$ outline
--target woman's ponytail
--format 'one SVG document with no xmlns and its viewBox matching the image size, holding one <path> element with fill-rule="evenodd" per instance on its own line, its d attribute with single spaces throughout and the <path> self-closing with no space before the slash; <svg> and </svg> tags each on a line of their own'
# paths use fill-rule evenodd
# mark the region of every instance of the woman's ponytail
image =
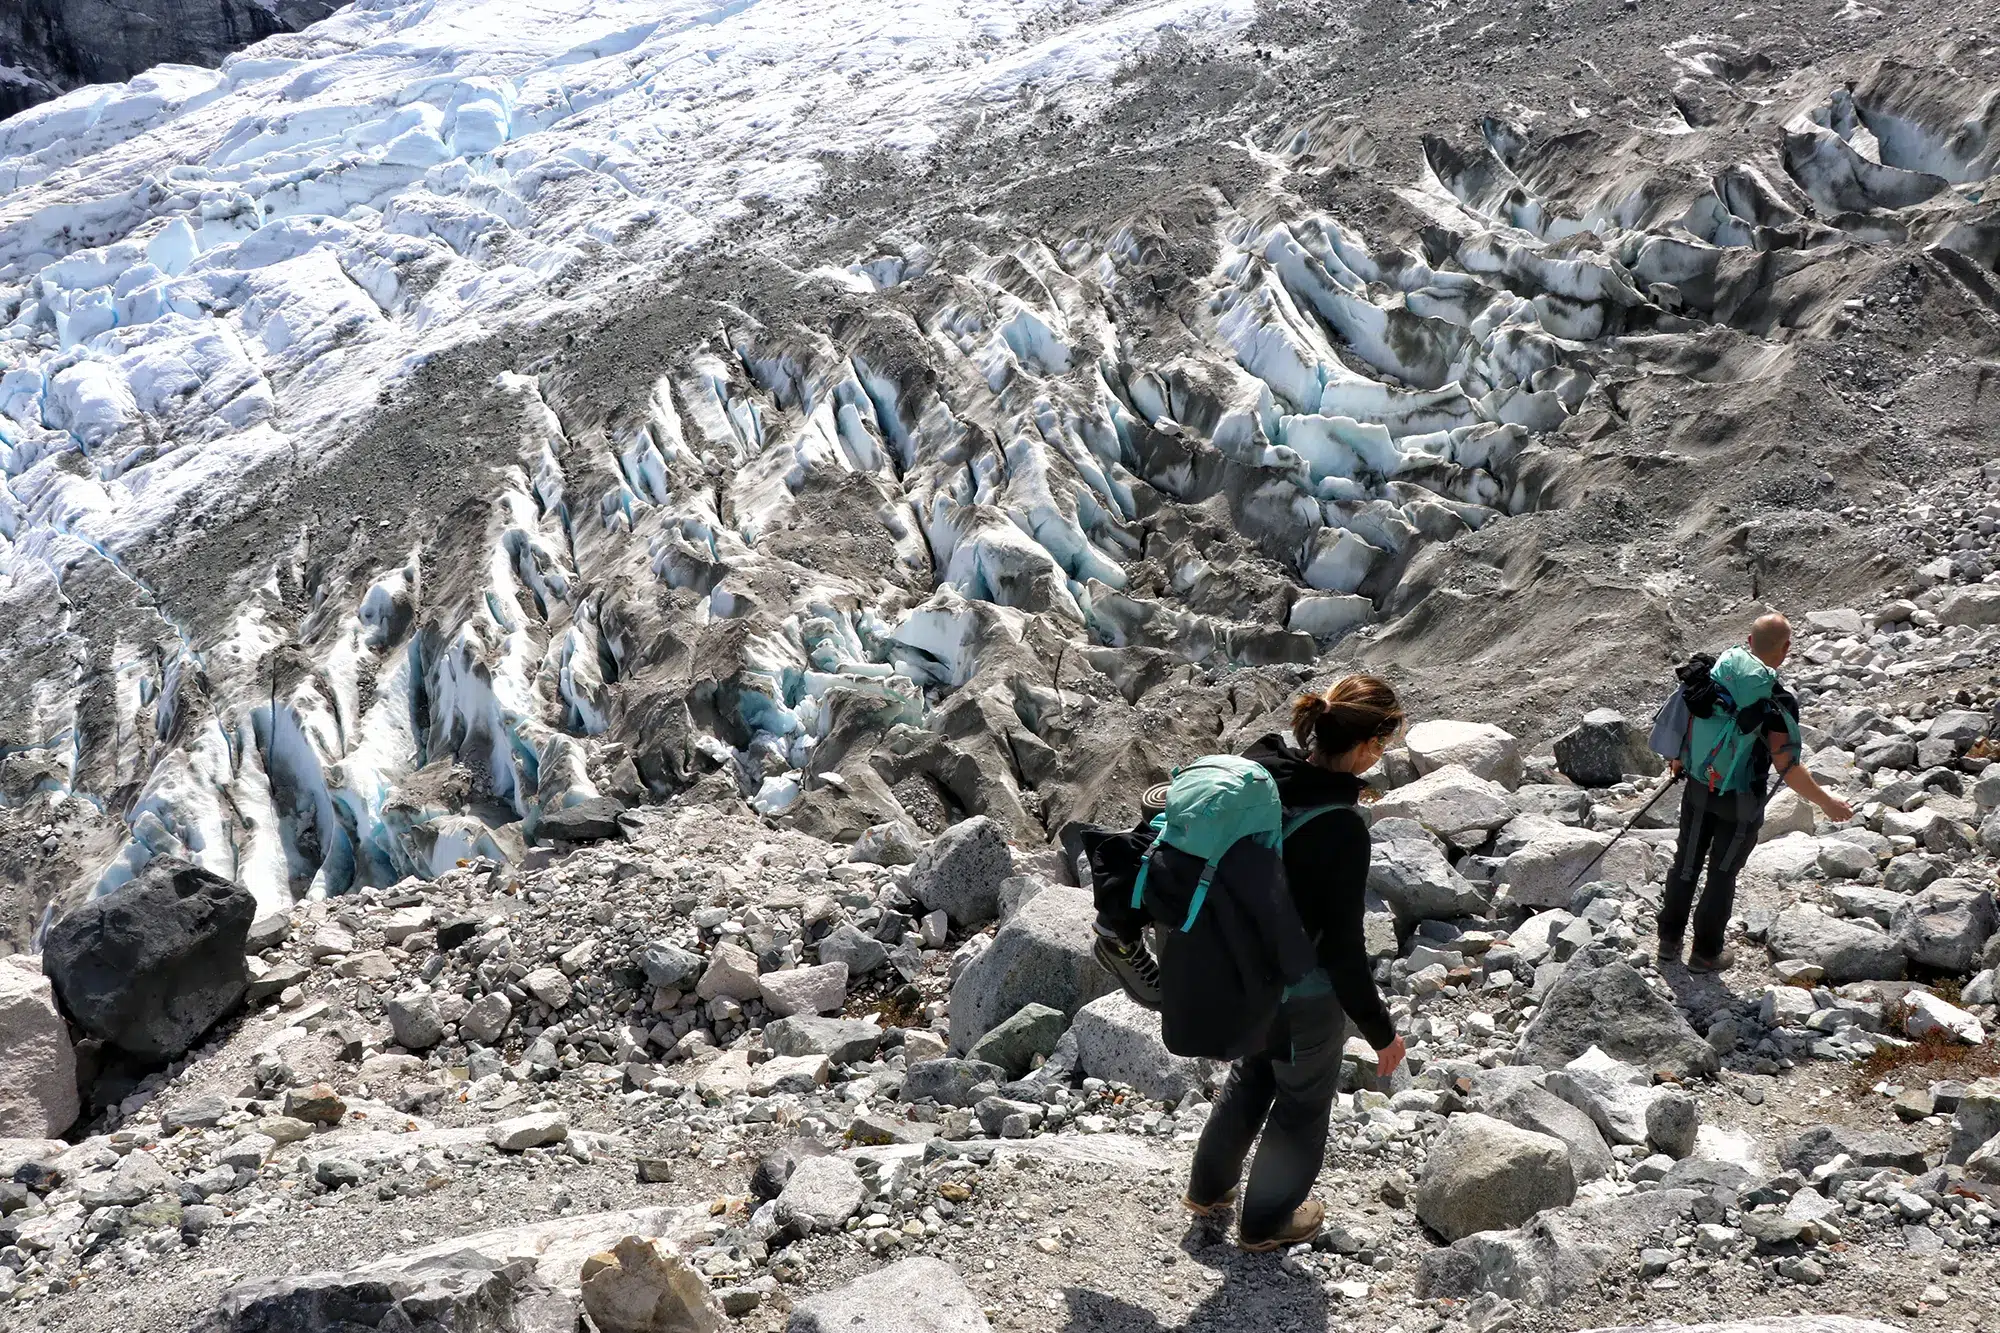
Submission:
<svg viewBox="0 0 2000 1333">
<path fill-rule="evenodd" d="M 1405 714 L 1392 687 L 1382 678 L 1370 675 L 1348 675 L 1323 692 L 1302 694 L 1293 702 L 1292 732 L 1300 745 L 1323 757 L 1338 756 L 1369 740 L 1391 740 L 1403 726 Z"/>
</svg>

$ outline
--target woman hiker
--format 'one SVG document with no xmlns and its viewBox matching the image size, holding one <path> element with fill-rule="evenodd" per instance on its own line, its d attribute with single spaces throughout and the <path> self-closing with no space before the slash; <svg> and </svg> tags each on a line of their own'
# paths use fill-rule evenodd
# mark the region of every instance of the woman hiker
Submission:
<svg viewBox="0 0 2000 1333">
<path fill-rule="evenodd" d="M 1287 810 L 1337 806 L 1300 827 L 1284 841 L 1287 884 L 1318 955 L 1319 968 L 1288 992 L 1261 1052 L 1232 1063 L 1200 1137 L 1185 1202 L 1196 1215 L 1215 1216 L 1239 1204 L 1238 1245 L 1261 1253 L 1313 1240 L 1324 1224 L 1325 1208 L 1310 1192 L 1321 1167 L 1349 1020 L 1378 1052 L 1378 1073 L 1385 1079 L 1402 1063 L 1406 1049 L 1373 982 L 1363 931 L 1365 889 L 1371 857 L 1368 824 L 1355 806 L 1363 787 L 1360 774 L 1374 766 L 1400 731 L 1406 717 L 1389 683 L 1376 677 L 1358 674 L 1295 701 L 1291 728 L 1300 748 L 1267 734 L 1244 753 L 1271 773 Z M 1144 916 L 1100 893 L 1098 957 L 1137 1000 L 1158 1004 L 1158 973 L 1143 941 Z M 1254 1142 L 1257 1146 L 1246 1186 L 1237 1188 Z"/>
</svg>

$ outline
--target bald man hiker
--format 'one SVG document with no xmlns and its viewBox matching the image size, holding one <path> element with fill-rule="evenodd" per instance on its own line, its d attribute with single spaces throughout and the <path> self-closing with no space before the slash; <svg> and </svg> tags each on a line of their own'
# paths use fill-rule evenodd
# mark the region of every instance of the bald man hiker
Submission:
<svg viewBox="0 0 2000 1333">
<path fill-rule="evenodd" d="M 1783 783 L 1838 823 L 1853 817 L 1851 806 L 1821 788 L 1801 760 L 1797 700 L 1777 675 L 1791 648 L 1791 627 L 1783 615 L 1769 614 L 1755 621 L 1744 645 L 1730 649 L 1711 662 L 1702 654 L 1677 671 L 1683 683 L 1655 723 L 1653 749 L 1670 756 L 1673 775 L 1686 775 L 1674 863 L 1665 885 L 1658 920 L 1658 955 L 1662 964 L 1679 963 L 1691 910 L 1694 936 L 1686 967 L 1693 972 L 1724 971 L 1734 962 L 1723 943 L 1732 912 L 1737 878 L 1758 841 L 1767 799 L 1765 777 L 1775 765 Z M 1696 905 L 1696 888 L 1706 861 L 1707 882 Z M 1662 738 L 1678 734 L 1678 744 Z"/>
</svg>

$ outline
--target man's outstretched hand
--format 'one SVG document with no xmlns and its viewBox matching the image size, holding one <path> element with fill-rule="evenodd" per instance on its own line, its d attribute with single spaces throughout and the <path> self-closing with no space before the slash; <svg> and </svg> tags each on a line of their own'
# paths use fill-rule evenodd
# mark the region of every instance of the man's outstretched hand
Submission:
<svg viewBox="0 0 2000 1333">
<path fill-rule="evenodd" d="M 1407 1052 L 1403 1037 L 1399 1033 L 1390 1046 L 1378 1051 L 1378 1077 L 1385 1079 L 1389 1078 L 1404 1060 Z"/>
</svg>

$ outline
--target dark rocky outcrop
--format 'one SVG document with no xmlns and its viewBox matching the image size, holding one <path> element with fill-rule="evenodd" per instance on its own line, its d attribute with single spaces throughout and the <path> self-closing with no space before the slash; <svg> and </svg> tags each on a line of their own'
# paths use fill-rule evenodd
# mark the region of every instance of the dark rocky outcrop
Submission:
<svg viewBox="0 0 2000 1333">
<path fill-rule="evenodd" d="M 42 962 L 64 1012 L 88 1035 L 141 1059 L 172 1059 L 186 1052 L 212 1027 L 242 1004 L 249 985 L 244 946 L 257 909 L 253 896 L 241 886 L 187 863 L 163 859 L 151 863 L 140 877 L 108 895 L 83 904 L 49 929 Z"/>
<path fill-rule="evenodd" d="M 175 63 L 214 66 L 232 51 L 277 33 L 297 31 L 341 8 L 340 0 L 283 0 L 267 5 L 250 0 L 12 0 L 0 9 L 0 67 L 12 67 L 21 77 L 0 81 L 0 119 L 82 85 L 125 80 L 159 63 Z"/>
</svg>

